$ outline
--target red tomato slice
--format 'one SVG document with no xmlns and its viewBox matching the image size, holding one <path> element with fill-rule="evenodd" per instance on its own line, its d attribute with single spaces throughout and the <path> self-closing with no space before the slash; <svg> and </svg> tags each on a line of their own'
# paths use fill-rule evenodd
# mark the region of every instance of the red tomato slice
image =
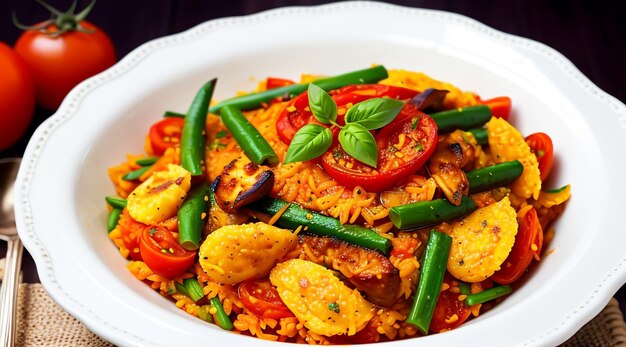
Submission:
<svg viewBox="0 0 626 347">
<path fill-rule="evenodd" d="M 553 155 L 554 157 L 553 148 L 553 144 L 551 138 L 547 134 L 539 132 L 530 135 L 525 139 L 527 143 L 535 154 L 539 163 L 540 177 L 542 181 L 545 181 L 548 177 L 550 173 L 553 166 Z"/>
<path fill-rule="evenodd" d="M 361 85 L 353 85 L 347 86 L 332 92 L 331 95 L 339 108 L 351 103 L 354 104 L 373 98 L 380 97 L 386 97 L 404 100 L 409 99 L 418 94 L 419 92 L 413 90 L 400 87 L 372 84 L 365 84 Z M 320 124 L 310 112 L 308 100 L 308 95 L 305 91 L 297 97 L 291 100 L 277 120 L 276 128 L 279 136 L 284 143 L 290 144 L 291 140 L 297 131 L 306 124 Z M 344 125 L 343 115 L 338 115 L 337 124 Z"/>
<path fill-rule="evenodd" d="M 448 290 L 445 290 L 440 292 L 429 328 L 430 331 L 435 332 L 440 332 L 453 329 L 464 323 L 468 318 L 471 312 L 471 307 L 466 305 L 463 301 L 458 300 L 460 293 L 453 293 Z M 452 279 L 450 275 L 446 274 L 443 282 L 450 284 Z M 457 318 L 453 318 L 455 314 Z"/>
<path fill-rule="evenodd" d="M 359 331 L 355 334 L 350 336 L 344 335 L 336 335 L 328 337 L 329 342 L 333 345 L 342 345 L 359 344 L 363 344 L 372 343 L 380 341 L 381 334 L 378 333 L 376 326 L 372 326 L 371 324 L 367 324 L 363 329 Z"/>
<path fill-rule="evenodd" d="M 494 281 L 500 284 L 509 284 L 517 280 L 522 276 L 534 257 L 538 260 L 540 255 L 543 242 L 543 232 L 535 209 L 531 207 L 522 217 L 518 217 L 519 227 L 512 250 L 502 265 L 500 270 L 495 273 L 490 278 Z"/>
<path fill-rule="evenodd" d="M 292 80 L 279 78 L 272 77 L 268 77 L 266 81 L 266 89 L 274 89 L 294 84 L 296 83 Z"/>
<path fill-rule="evenodd" d="M 400 100 L 412 99 L 415 95 L 419 94 L 419 91 L 405 88 L 386 85 L 374 84 L 357 84 L 355 85 L 351 85 L 340 88 L 336 93 L 339 95 L 347 93 L 379 98 L 383 97 L 387 97 Z"/>
<path fill-rule="evenodd" d="M 250 311 L 261 318 L 266 318 L 277 319 L 289 317 L 293 317 L 294 315 L 282 301 L 276 289 L 272 286 L 270 282 L 266 280 L 250 280 L 242 282 L 239 286 L 238 293 L 244 306 Z"/>
<path fill-rule="evenodd" d="M 492 115 L 498 118 L 502 118 L 505 120 L 509 119 L 512 106 L 512 103 L 510 98 L 506 96 L 501 96 L 503 97 L 498 97 L 486 100 L 480 100 L 479 103 L 485 105 L 491 109 Z"/>
<path fill-rule="evenodd" d="M 177 146 L 180 144 L 180 140 L 185 119 L 177 117 L 172 117 L 163 119 L 152 125 L 149 131 L 149 137 L 153 152 L 157 155 L 162 155 L 168 148 Z"/>
<path fill-rule="evenodd" d="M 358 161 L 345 153 L 339 145 L 322 155 L 322 164 L 326 172 L 340 184 L 350 188 L 360 186 L 369 192 L 379 192 L 403 182 L 407 177 L 420 169 L 435 151 L 437 143 L 437 127 L 432 118 L 420 111 L 414 105 L 405 105 L 396 119 L 379 131 L 375 137 L 378 149 L 378 165 L 375 169 Z"/>
<path fill-rule="evenodd" d="M 162 226 L 150 226 L 145 228 L 141 235 L 139 244 L 141 256 L 146 264 L 154 273 L 171 278 L 181 274 L 194 264 L 196 252 L 187 250 L 183 248 L 168 229 Z"/>
</svg>

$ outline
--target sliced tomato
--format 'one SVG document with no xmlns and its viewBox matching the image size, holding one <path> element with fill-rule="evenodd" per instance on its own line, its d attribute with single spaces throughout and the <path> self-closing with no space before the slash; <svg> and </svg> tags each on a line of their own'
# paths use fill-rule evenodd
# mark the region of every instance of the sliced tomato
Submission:
<svg viewBox="0 0 626 347">
<path fill-rule="evenodd" d="M 329 342 L 333 345 L 342 345 L 359 344 L 363 344 L 372 343 L 380 341 L 381 334 L 378 333 L 375 325 L 368 324 L 362 329 L 355 334 L 350 336 L 344 335 L 336 335 L 328 337 Z"/>
<path fill-rule="evenodd" d="M 183 248 L 166 227 L 162 226 L 149 226 L 144 229 L 141 235 L 139 244 L 141 256 L 146 264 L 154 273 L 171 278 L 181 274 L 194 264 L 196 252 L 187 250 Z"/>
<path fill-rule="evenodd" d="M 347 94 L 354 94 L 378 98 L 387 97 L 400 100 L 412 99 L 415 95 L 419 94 L 419 91 L 405 88 L 378 84 L 357 84 L 343 87 L 336 91 L 336 95 Z"/>
<path fill-rule="evenodd" d="M 437 127 L 432 118 L 420 111 L 414 105 L 405 105 L 396 119 L 378 132 L 375 136 L 378 149 L 378 164 L 376 169 L 358 161 L 345 153 L 340 146 L 336 146 L 322 156 L 322 164 L 326 172 L 340 184 L 350 188 L 359 186 L 370 192 L 379 192 L 391 187 L 402 183 L 407 177 L 420 169 L 435 151 L 437 143 Z"/>
<path fill-rule="evenodd" d="M 543 231 L 535 209 L 532 206 L 524 215 L 518 218 L 519 227 L 512 250 L 502 265 L 500 270 L 494 273 L 490 278 L 494 281 L 500 284 L 509 284 L 517 280 L 522 276 L 534 257 L 538 260 L 540 255 L 543 242 Z"/>
<path fill-rule="evenodd" d="M 486 100 L 480 100 L 479 103 L 485 105 L 490 108 L 493 116 L 507 120 L 509 119 L 512 106 L 512 103 L 510 98 L 506 96 L 502 96 Z"/>
<path fill-rule="evenodd" d="M 281 299 L 275 287 L 267 280 L 248 280 L 243 282 L 239 285 L 238 292 L 244 306 L 250 311 L 261 318 L 266 318 L 277 319 L 289 317 L 293 317 L 294 315 L 284 303 Z"/>
<path fill-rule="evenodd" d="M 343 114 L 345 114 L 345 105 L 354 104 L 373 98 L 387 97 L 402 100 L 411 98 L 420 92 L 400 87 L 372 84 L 362 84 L 360 85 L 350 85 L 331 92 L 331 96 L 337 105 L 340 111 L 343 107 L 343 113 L 339 112 L 337 123 L 343 125 Z M 290 144 L 291 140 L 297 131 L 306 124 L 320 124 L 312 114 L 309 108 L 308 98 L 308 94 L 305 92 L 290 101 L 285 109 L 278 118 L 276 126 L 277 132 L 281 140 L 286 144 Z"/>
<path fill-rule="evenodd" d="M 291 80 L 287 79 L 271 77 L 268 77 L 266 81 L 266 89 L 274 89 L 290 85 L 295 84 L 295 82 Z"/>
<path fill-rule="evenodd" d="M 430 331 L 435 332 L 440 332 L 453 329 L 459 326 L 467 320 L 471 312 L 471 307 L 466 305 L 463 300 L 459 300 L 460 293 L 454 293 L 449 290 L 445 290 L 440 292 L 429 328 Z M 446 273 L 444 280 L 444 282 L 450 285 L 453 277 Z"/>
<path fill-rule="evenodd" d="M 180 140 L 185 119 L 177 117 L 172 117 L 163 119 L 152 125 L 149 131 L 149 137 L 153 152 L 157 155 L 162 155 L 166 149 L 180 145 Z"/>
<path fill-rule="evenodd" d="M 525 140 L 535 154 L 538 160 L 541 180 L 544 181 L 547 179 L 552 169 L 554 160 L 553 145 L 551 138 L 547 134 L 540 132 L 532 134 L 525 138 Z"/>
</svg>

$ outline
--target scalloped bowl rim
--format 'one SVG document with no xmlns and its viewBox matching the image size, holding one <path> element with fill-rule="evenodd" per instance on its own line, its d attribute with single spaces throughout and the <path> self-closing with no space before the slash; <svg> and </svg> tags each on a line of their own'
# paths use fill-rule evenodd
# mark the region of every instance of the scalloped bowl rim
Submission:
<svg viewBox="0 0 626 347">
<path fill-rule="evenodd" d="M 147 324 L 122 324 L 105 318 L 110 313 L 101 304 L 88 301 L 73 291 L 87 288 L 104 293 L 108 292 L 85 267 L 98 265 L 98 257 L 90 258 L 82 247 L 101 257 L 100 249 L 90 248 L 92 239 L 68 240 L 59 235 L 59 241 L 50 241 L 46 229 L 58 231 L 59 226 L 45 223 L 40 216 L 49 217 L 52 222 L 57 221 L 51 212 L 66 211 L 60 206 L 43 207 L 40 199 L 45 197 L 45 193 L 32 187 L 45 187 L 56 182 L 40 171 L 54 168 L 52 155 L 60 156 L 59 138 L 73 134 L 64 133 L 77 125 L 71 122 L 82 122 L 86 133 L 90 133 L 87 110 L 97 113 L 93 107 L 99 94 L 116 95 L 107 85 L 126 80 L 137 81 L 138 75 L 146 80 L 159 77 L 138 74 L 142 66 L 149 65 L 148 61 L 156 56 L 169 54 L 174 50 L 196 48 L 209 37 L 216 40 L 242 34 L 238 31 L 254 26 L 262 31 L 272 27 L 271 20 L 278 23 L 298 21 L 324 21 L 322 15 L 345 19 L 348 24 L 363 15 L 389 22 L 393 16 L 399 25 L 419 27 L 420 23 L 427 22 L 445 29 L 442 33 L 397 34 L 391 31 L 364 40 L 405 47 L 423 53 L 427 62 L 449 58 L 454 52 L 464 52 L 463 61 L 476 70 L 467 73 L 477 79 L 486 60 L 494 70 L 494 81 L 505 80 L 515 74 L 511 66 L 519 67 L 522 72 L 539 72 L 534 78 L 539 90 L 555 98 L 555 103 L 573 116 L 563 134 L 595 135 L 580 151 L 582 157 L 589 161 L 601 187 L 619 182 L 618 169 L 624 169 L 624 165 L 605 160 L 607 149 L 626 146 L 626 106 L 594 85 L 562 55 L 546 45 L 527 39 L 503 33 L 461 15 L 434 10 L 414 9 L 374 2 L 360 2 L 356 1 L 311 7 L 290 7 L 272 10 L 249 16 L 218 19 L 207 22 L 181 33 L 154 40 L 140 46 L 107 71 L 85 81 L 72 90 L 57 112 L 39 127 L 29 142 L 20 170 L 15 193 L 17 225 L 24 244 L 35 259 L 42 284 L 56 302 L 101 337 L 120 345 L 160 345 L 165 343 L 157 337 L 164 332 L 156 332 L 155 337 L 147 336 Z M 626 241 L 619 233 L 622 227 L 607 216 L 614 198 L 606 191 L 594 195 L 599 202 L 589 207 L 589 217 L 601 220 L 598 226 L 574 244 L 564 244 L 563 249 L 570 249 L 593 258 L 588 266 L 561 264 L 563 270 L 551 280 L 549 288 L 538 287 L 532 277 L 527 285 L 535 286 L 537 293 L 555 294 L 555 288 L 560 288 L 557 279 L 564 283 L 570 282 L 577 271 L 587 276 L 595 276 L 592 283 L 585 283 L 562 295 L 576 301 L 546 314 L 555 317 L 553 324 L 529 332 L 525 335 L 505 336 L 491 336 L 484 341 L 486 345 L 510 344 L 521 345 L 534 345 L 557 344 L 563 342 L 599 312 L 626 279 L 626 251 L 613 250 L 601 257 L 603 249 L 608 249 L 612 246 L 597 235 L 601 228 L 616 230 L 611 236 L 622 241 Z M 524 305 L 517 305 L 504 312 L 497 307 L 491 312 L 454 331 L 422 338 L 418 340 L 425 345 L 460 343 L 468 336 L 479 336 L 481 327 L 500 328 L 491 316 L 507 317 L 519 313 L 523 319 L 532 319 Z M 98 144 L 90 143 L 77 133 L 76 141 L 87 148 L 68 150 L 71 170 L 67 170 L 72 179 L 58 178 L 59 188 L 50 187 L 51 193 L 64 186 L 75 195 L 67 198 L 77 210 L 83 201 L 72 182 L 76 181 L 81 189 L 86 187 L 84 174 L 76 171 L 76 163 L 90 162 L 89 155 L 100 154 Z M 478 54 L 473 55 L 471 48 L 455 37 L 465 36 L 473 40 L 474 44 L 489 48 L 502 48 L 501 57 L 515 59 L 498 64 Z M 275 345 L 270 342 L 224 333 L 212 326 L 206 328 L 206 335 L 199 336 L 248 345 Z M 536 100 L 537 107 L 547 105 L 540 94 L 529 91 L 532 85 L 518 75 L 520 99 Z M 127 284 L 148 300 L 138 304 L 160 312 L 158 307 L 162 299 L 133 284 Z M 608 123 L 605 128 L 587 123 L 582 115 L 585 111 L 597 108 Z M 261 54 L 251 48 L 241 48 L 227 45 L 225 49 L 236 66 L 239 62 L 231 57 Z M 169 77 L 172 81 L 193 80 L 193 63 L 206 70 L 212 68 L 193 61 L 189 68 L 177 67 L 184 77 Z M 294 33 L 285 33 L 284 43 L 278 39 L 278 51 L 281 44 L 307 51 L 307 47 L 297 45 Z M 81 248 L 75 253 L 86 257 L 84 263 L 72 258 L 71 252 L 61 252 L 63 242 Z M 137 89 L 148 91 L 136 95 L 155 101 L 159 91 L 148 85 Z M 176 332 L 187 318 L 175 313 L 168 317 L 174 321 L 171 333 Z M 86 226 L 82 221 L 67 221 L 71 227 L 67 234 L 80 233 Z M 113 129 L 113 121 L 123 117 L 117 113 L 106 120 L 94 120 L 109 130 Z M 83 275 L 83 285 L 68 279 L 66 272 L 71 270 Z M 132 115 L 129 124 L 142 126 L 148 123 L 139 116 Z M 323 42 L 315 42 L 315 33 L 304 30 L 304 38 L 325 47 Z M 232 94 L 237 86 L 247 83 L 239 79 L 225 89 Z M 359 43 L 360 35 L 348 32 L 340 34 Z M 196 334 L 200 323 L 189 323 L 191 335 Z M 272 54 L 258 58 L 261 64 L 271 62 Z M 328 47 L 342 50 L 337 43 L 329 39 Z M 558 112 L 547 110 L 549 124 Z M 615 193 L 624 192 L 623 188 L 611 185 L 611 191 Z M 581 201 L 592 196 L 581 189 Z M 179 105 L 184 105 L 189 97 L 179 97 Z M 55 268 L 55 262 L 75 265 Z M 100 215 L 95 223 L 102 227 L 104 218 Z M 113 253 L 110 246 L 105 248 L 104 257 Z M 343 63 L 323 62 L 323 66 L 335 66 Z M 511 302 L 523 302 L 520 297 L 511 296 Z M 563 143 L 577 143 L 564 135 Z M 580 180 L 566 172 L 562 177 Z M 567 218 L 583 218 L 570 213 Z M 359 52 L 368 52 L 366 48 L 359 46 Z M 399 345 L 408 343 L 404 341 L 390 342 Z M 307 66 L 302 64 L 299 71 L 305 71 Z M 121 313 L 133 312 L 124 307 Z M 114 303 L 113 299 L 106 297 L 107 303 Z M 287 55 L 298 52 L 280 51 Z M 559 84 L 559 91 L 554 90 L 554 84 Z M 112 274 L 110 278 L 119 278 L 119 274 Z M 554 121 L 564 121 L 559 115 Z M 445 75 L 445 69 L 439 68 L 440 73 Z M 594 275 L 591 269 L 603 275 Z M 553 258 L 561 256 L 557 251 Z M 229 94 L 222 92 L 221 98 Z M 112 260 L 119 265 L 122 261 Z M 454 79 L 446 79 L 454 84 Z"/>
</svg>

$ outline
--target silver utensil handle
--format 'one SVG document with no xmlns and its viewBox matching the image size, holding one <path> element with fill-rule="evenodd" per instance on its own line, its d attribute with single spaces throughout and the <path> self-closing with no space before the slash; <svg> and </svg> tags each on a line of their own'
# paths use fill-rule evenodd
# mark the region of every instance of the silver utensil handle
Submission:
<svg viewBox="0 0 626 347">
<path fill-rule="evenodd" d="M 16 312 L 18 287 L 19 275 L 21 264 L 23 249 L 22 242 L 18 239 L 8 241 L 6 258 L 5 263 L 5 271 L 0 294 L 0 328 L 1 346 L 10 347 L 15 345 L 15 335 L 17 323 L 16 320 Z"/>
</svg>

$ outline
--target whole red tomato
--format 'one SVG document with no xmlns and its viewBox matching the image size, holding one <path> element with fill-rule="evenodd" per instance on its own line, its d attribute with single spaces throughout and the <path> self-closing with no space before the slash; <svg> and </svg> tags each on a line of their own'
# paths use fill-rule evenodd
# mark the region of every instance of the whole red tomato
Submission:
<svg viewBox="0 0 626 347">
<path fill-rule="evenodd" d="M 64 14 L 53 8 L 53 19 L 38 24 L 25 31 L 19 38 L 15 45 L 15 49 L 18 53 L 28 64 L 31 70 L 35 84 L 37 100 L 40 105 L 49 110 L 56 110 L 63 99 L 72 88 L 85 79 L 94 75 L 106 69 L 115 63 L 116 57 L 114 46 L 108 36 L 99 28 L 83 19 L 91 9 L 92 4 L 80 14 L 74 14 L 74 7 Z"/>
<path fill-rule="evenodd" d="M 35 104 L 35 91 L 32 79 L 26 63 L 7 45 L 0 41 L 0 74 L 2 78 L 0 85 L 0 150 L 6 149 L 14 143 L 23 135 L 29 124 L 32 118 Z"/>
</svg>

